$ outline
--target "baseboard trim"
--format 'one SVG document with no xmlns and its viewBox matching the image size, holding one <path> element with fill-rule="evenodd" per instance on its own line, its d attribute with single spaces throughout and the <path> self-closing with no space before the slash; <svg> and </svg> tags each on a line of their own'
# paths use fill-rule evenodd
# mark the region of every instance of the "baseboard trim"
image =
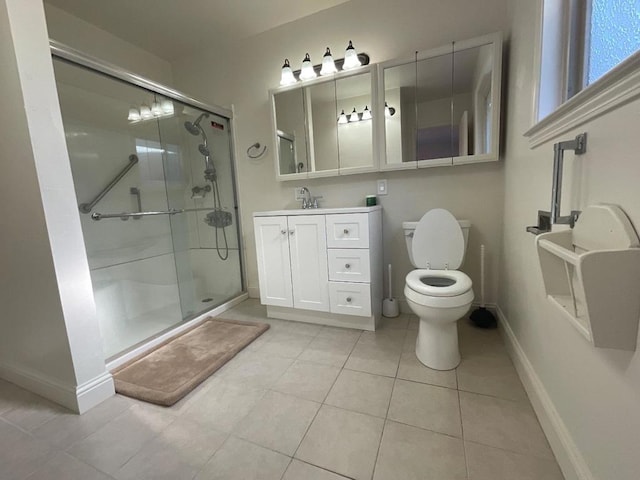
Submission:
<svg viewBox="0 0 640 480">
<path fill-rule="evenodd" d="M 496 310 L 504 340 L 515 367 L 529 397 L 539 420 L 566 480 L 595 480 L 583 457 L 553 403 L 543 384 L 521 346 L 512 329 L 506 317 L 498 305 Z"/>
<path fill-rule="evenodd" d="M 154 348 L 158 345 L 180 334 L 186 330 L 195 326 L 204 321 L 207 317 L 219 315 L 232 308 L 248 298 L 250 296 L 246 293 L 243 293 L 238 296 L 217 307 L 205 312 L 198 316 L 154 338 L 132 350 L 118 357 L 108 361 L 106 367 L 108 371 L 112 371 L 122 365 Z"/>
<path fill-rule="evenodd" d="M 259 287 L 250 287 L 252 286 L 248 287 L 248 292 L 249 298 L 260 298 L 260 292 Z"/>
<path fill-rule="evenodd" d="M 66 385 L 57 380 L 47 377 L 40 372 L 19 366 L 2 363 L 0 367 L 0 377 L 16 385 L 65 407 L 74 412 L 81 414 L 115 394 L 111 373 L 106 372 L 80 386 Z"/>
<path fill-rule="evenodd" d="M 115 394 L 115 388 L 113 379 L 111 373 L 106 370 L 103 374 L 77 387 L 76 388 L 77 407 L 78 413 L 82 414 L 101 403 Z"/>
</svg>

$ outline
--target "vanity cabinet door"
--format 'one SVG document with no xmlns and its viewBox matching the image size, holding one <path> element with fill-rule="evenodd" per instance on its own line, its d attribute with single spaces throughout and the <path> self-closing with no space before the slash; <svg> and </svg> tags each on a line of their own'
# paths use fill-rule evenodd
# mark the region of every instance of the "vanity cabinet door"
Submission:
<svg viewBox="0 0 640 480">
<path fill-rule="evenodd" d="M 291 268 L 289 249 L 289 230 L 286 216 L 276 216 L 272 217 L 254 217 L 254 228 L 255 232 L 261 303 L 265 305 L 288 307 L 293 307 Z"/>
<path fill-rule="evenodd" d="M 329 298 L 327 249 L 325 219 L 325 215 L 288 216 L 289 239 L 291 263 L 291 275 L 293 282 L 293 307 L 298 308 L 326 312 L 330 310 Z"/>
</svg>

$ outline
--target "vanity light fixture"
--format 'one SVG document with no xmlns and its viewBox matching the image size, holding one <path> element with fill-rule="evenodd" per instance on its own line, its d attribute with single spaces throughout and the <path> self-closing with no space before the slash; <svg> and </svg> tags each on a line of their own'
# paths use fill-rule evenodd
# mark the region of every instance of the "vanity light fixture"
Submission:
<svg viewBox="0 0 640 480">
<path fill-rule="evenodd" d="M 129 110 L 128 117 L 127 117 L 129 121 L 137 121 L 141 120 L 141 115 L 139 111 L 136 107 L 132 106 Z"/>
<path fill-rule="evenodd" d="M 321 70 L 319 74 L 323 76 L 325 75 L 329 75 L 337 72 L 338 71 L 335 64 L 329 48 L 330 47 L 326 47 L 325 53 L 323 57 Z"/>
<path fill-rule="evenodd" d="M 174 113 L 174 106 L 172 101 L 168 99 L 164 99 L 161 103 L 161 108 L 164 115 L 173 115 Z"/>
<path fill-rule="evenodd" d="M 385 102 L 385 115 L 386 117 L 390 117 L 394 115 L 396 113 L 396 109 L 393 107 L 389 107 L 387 102 Z"/>
<path fill-rule="evenodd" d="M 157 117 L 163 115 L 163 111 L 161 106 L 159 102 L 155 101 L 151 104 L 151 111 L 154 117 Z"/>
<path fill-rule="evenodd" d="M 146 103 L 142 103 L 139 108 L 134 105 L 129 108 L 127 119 L 130 123 L 135 123 L 171 116 L 174 114 L 174 103 L 169 99 L 166 98 L 160 101 L 154 100 L 150 106 Z"/>
<path fill-rule="evenodd" d="M 143 103 L 140 108 L 140 112 L 142 119 L 146 120 L 149 119 L 153 118 L 153 113 L 152 113 L 150 108 L 147 104 Z"/>
<path fill-rule="evenodd" d="M 284 64 L 282 68 L 280 84 L 281 86 L 285 86 L 293 84 L 297 82 L 297 81 L 290 66 L 289 60 L 285 58 Z"/>
<path fill-rule="evenodd" d="M 343 124 L 359 122 L 359 121 L 372 120 L 372 115 L 367 105 L 361 113 L 354 107 L 350 115 L 345 115 L 344 108 L 338 118 L 338 124 Z"/>
<path fill-rule="evenodd" d="M 309 53 L 306 53 L 302 63 L 302 67 L 300 73 L 300 80 L 308 80 L 318 77 L 311 62 L 310 58 Z"/>
<path fill-rule="evenodd" d="M 346 48 L 343 66 L 342 69 L 347 70 L 359 67 L 361 63 L 356 52 L 355 48 L 354 48 L 351 40 L 349 40 L 348 48 Z"/>
</svg>

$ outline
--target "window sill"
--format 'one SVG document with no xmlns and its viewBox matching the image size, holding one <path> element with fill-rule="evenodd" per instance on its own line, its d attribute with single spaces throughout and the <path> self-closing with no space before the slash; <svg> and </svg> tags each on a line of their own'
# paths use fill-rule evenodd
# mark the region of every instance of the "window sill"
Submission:
<svg viewBox="0 0 640 480">
<path fill-rule="evenodd" d="M 560 135 L 627 103 L 640 95 L 640 52 L 637 52 L 592 84 L 563 104 L 524 133 L 524 136 L 529 138 L 529 148 L 534 148 L 555 138 Z"/>
</svg>

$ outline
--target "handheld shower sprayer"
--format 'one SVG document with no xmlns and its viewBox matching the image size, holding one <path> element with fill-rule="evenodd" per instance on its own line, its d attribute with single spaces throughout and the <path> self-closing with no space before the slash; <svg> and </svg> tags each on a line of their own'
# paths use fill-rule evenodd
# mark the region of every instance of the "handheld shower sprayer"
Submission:
<svg viewBox="0 0 640 480">
<path fill-rule="evenodd" d="M 204 132 L 200 126 L 200 122 L 201 122 L 203 118 L 208 118 L 209 114 L 205 112 L 198 116 L 194 122 L 190 122 L 188 121 L 184 122 L 185 129 L 190 133 L 195 136 L 200 135 L 204 136 Z M 206 135 L 205 138 L 206 140 Z"/>
</svg>

